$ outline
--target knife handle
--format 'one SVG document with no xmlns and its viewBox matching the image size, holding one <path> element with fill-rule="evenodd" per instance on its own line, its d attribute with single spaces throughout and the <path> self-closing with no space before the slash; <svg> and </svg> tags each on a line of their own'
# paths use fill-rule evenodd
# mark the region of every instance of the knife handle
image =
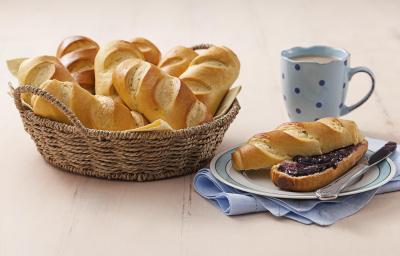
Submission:
<svg viewBox="0 0 400 256">
<path fill-rule="evenodd" d="M 331 183 L 319 189 L 315 192 L 316 196 L 321 200 L 331 200 L 336 199 L 341 191 L 354 179 L 358 177 L 364 173 L 368 168 L 368 159 L 364 156 L 360 162 L 354 167 L 343 175 Z"/>
</svg>

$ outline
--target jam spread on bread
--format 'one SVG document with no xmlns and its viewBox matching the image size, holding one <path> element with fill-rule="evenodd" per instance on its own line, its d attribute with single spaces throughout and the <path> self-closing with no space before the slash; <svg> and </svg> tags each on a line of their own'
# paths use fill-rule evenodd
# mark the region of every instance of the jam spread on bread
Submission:
<svg viewBox="0 0 400 256">
<path fill-rule="evenodd" d="M 318 173 L 330 168 L 336 168 L 338 163 L 339 162 L 351 154 L 357 147 L 357 145 L 351 145 L 346 147 L 335 150 L 324 154 L 311 156 L 295 156 L 292 161 L 285 161 L 278 165 L 278 169 L 279 171 L 295 177 L 311 175 L 317 173 Z"/>
</svg>

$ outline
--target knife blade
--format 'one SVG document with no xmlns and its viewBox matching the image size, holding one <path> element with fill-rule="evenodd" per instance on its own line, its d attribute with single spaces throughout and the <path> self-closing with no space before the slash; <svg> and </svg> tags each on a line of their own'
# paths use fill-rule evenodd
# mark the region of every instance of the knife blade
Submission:
<svg viewBox="0 0 400 256">
<path fill-rule="evenodd" d="M 364 157 L 350 170 L 343 175 L 326 186 L 322 188 L 317 190 L 315 193 L 318 199 L 323 200 L 332 200 L 337 198 L 339 194 L 351 181 L 365 173 L 369 168 L 377 164 L 389 156 L 395 151 L 397 147 L 397 143 L 390 141 L 373 154 L 368 158 Z"/>
<path fill-rule="evenodd" d="M 378 163 L 387 157 L 396 150 L 397 146 L 398 145 L 394 142 L 391 141 L 387 143 L 381 148 L 368 158 L 368 165 L 371 166 L 372 166 Z"/>
</svg>

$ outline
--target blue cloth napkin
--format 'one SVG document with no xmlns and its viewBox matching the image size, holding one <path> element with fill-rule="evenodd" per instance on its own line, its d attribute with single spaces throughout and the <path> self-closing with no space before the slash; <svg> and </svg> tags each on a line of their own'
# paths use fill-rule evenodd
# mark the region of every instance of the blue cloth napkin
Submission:
<svg viewBox="0 0 400 256">
<path fill-rule="evenodd" d="M 388 183 L 378 189 L 354 195 L 340 197 L 334 200 L 328 201 L 283 199 L 260 196 L 238 190 L 220 182 L 210 173 L 209 169 L 202 169 L 194 176 L 194 188 L 200 195 L 208 200 L 222 211 L 225 215 L 236 215 L 260 212 L 269 212 L 274 215 L 280 217 L 286 217 L 305 224 L 317 224 L 323 226 L 330 225 L 341 219 L 349 216 L 357 212 L 361 209 L 377 194 L 386 193 L 400 190 L 400 146 L 390 158 L 395 162 L 397 172 L 394 178 Z M 369 149 L 375 151 L 385 144 L 387 141 L 369 138 Z"/>
</svg>

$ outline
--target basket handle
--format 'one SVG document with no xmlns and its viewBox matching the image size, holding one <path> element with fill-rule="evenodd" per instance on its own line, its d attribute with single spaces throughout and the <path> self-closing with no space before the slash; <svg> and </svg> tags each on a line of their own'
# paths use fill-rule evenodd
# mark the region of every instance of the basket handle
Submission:
<svg viewBox="0 0 400 256">
<path fill-rule="evenodd" d="M 82 125 L 81 121 L 77 117 L 66 105 L 51 94 L 46 91 L 36 87 L 30 85 L 26 85 L 20 86 L 15 89 L 9 84 L 11 93 L 13 94 L 14 102 L 17 108 L 21 112 L 23 112 L 23 105 L 21 97 L 21 93 L 31 93 L 35 95 L 39 96 L 45 99 L 49 102 L 65 115 L 69 120 L 80 132 L 85 133 L 87 128 Z"/>
<path fill-rule="evenodd" d="M 198 44 L 191 47 L 191 49 L 195 51 L 196 50 L 200 50 L 207 49 L 215 45 L 212 44 L 204 43 L 202 44 Z"/>
</svg>

